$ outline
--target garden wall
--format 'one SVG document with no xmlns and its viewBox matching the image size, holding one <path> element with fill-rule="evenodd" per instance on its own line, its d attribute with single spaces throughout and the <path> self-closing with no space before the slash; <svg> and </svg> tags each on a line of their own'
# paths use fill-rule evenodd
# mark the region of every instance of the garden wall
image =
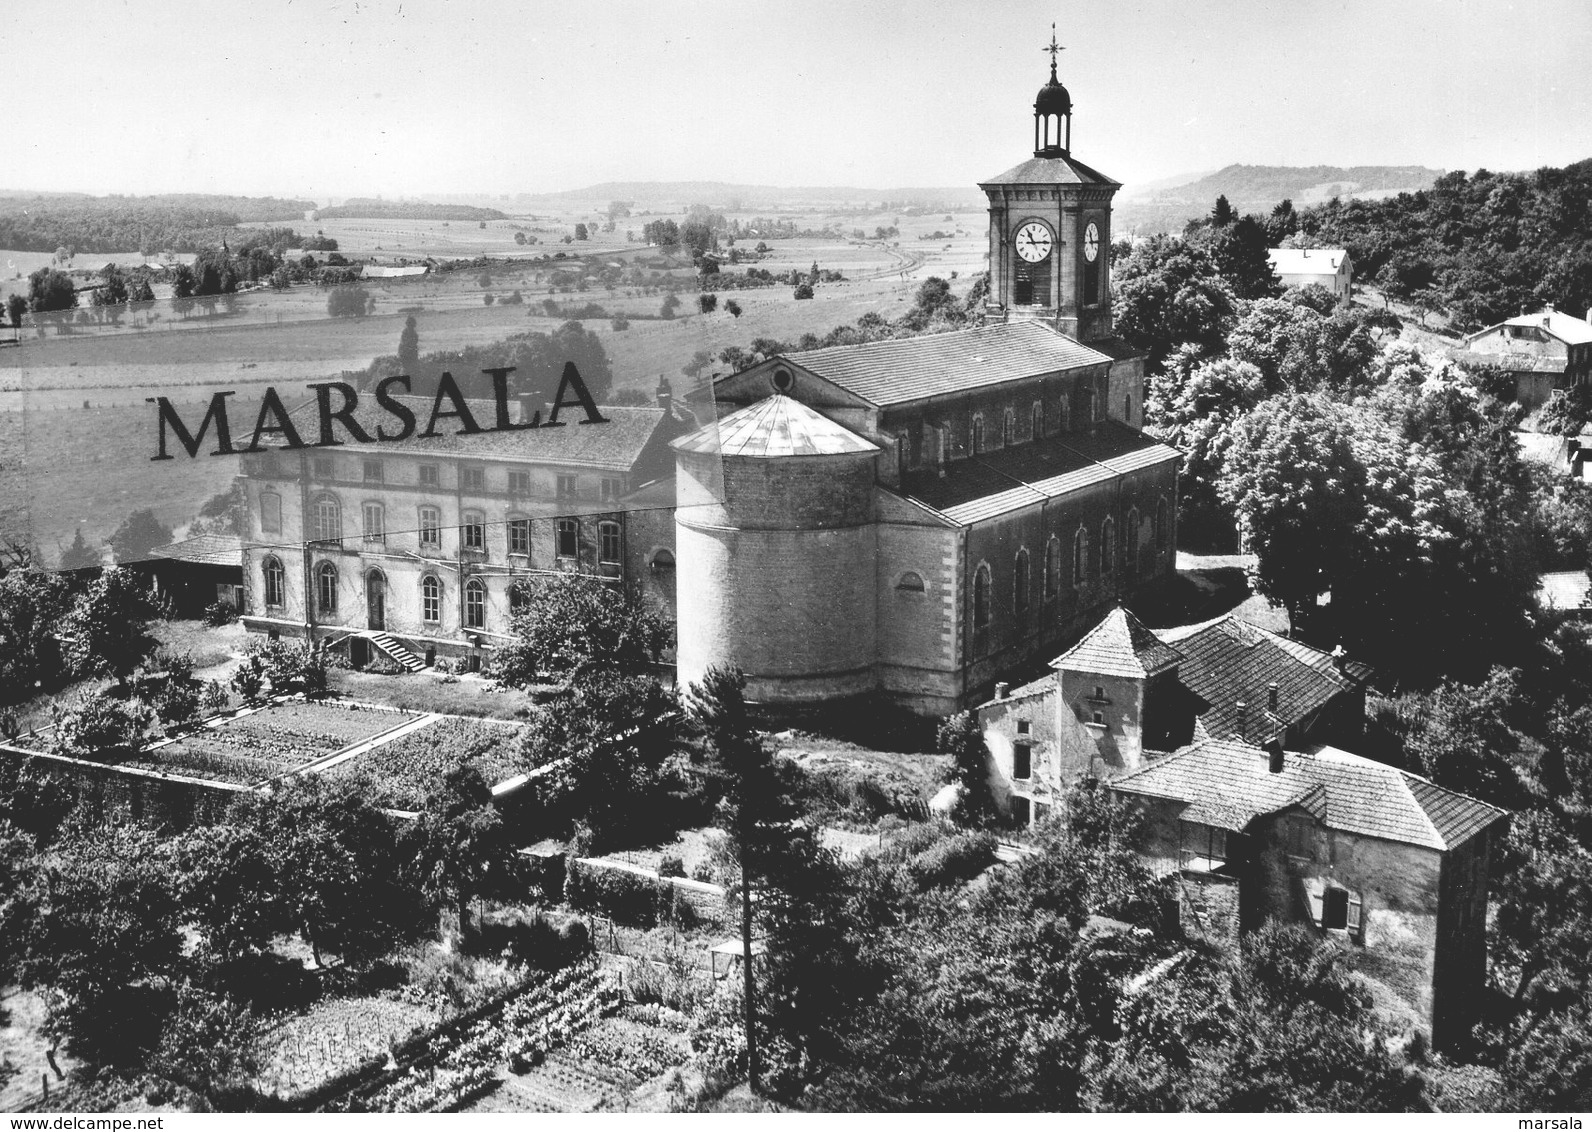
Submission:
<svg viewBox="0 0 1592 1132">
<path fill-rule="evenodd" d="M 194 826 L 220 822 L 234 799 L 249 789 L 245 786 L 193 778 L 27 750 L 0 743 L 0 758 L 34 761 L 34 767 L 69 782 L 97 815 L 104 817 L 120 815 L 181 831 Z"/>
</svg>

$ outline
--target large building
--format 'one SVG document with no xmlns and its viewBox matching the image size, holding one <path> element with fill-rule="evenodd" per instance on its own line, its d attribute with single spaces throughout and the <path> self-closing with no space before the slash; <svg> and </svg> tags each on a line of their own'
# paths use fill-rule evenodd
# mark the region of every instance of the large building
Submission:
<svg viewBox="0 0 1592 1132">
<path fill-rule="evenodd" d="M 1177 452 L 1139 432 L 1143 408 L 1143 360 L 1112 334 L 1109 261 L 1111 201 L 1119 185 L 1071 156 L 1071 102 L 1053 67 L 1034 104 L 1034 157 L 988 181 L 991 294 L 984 327 L 782 355 L 713 383 L 719 419 L 677 443 L 678 676 L 690 682 L 717 664 L 746 671 L 749 696 L 768 705 L 791 707 L 873 696 L 927 713 L 964 707 L 1004 674 L 1045 661 L 1120 600 L 1171 575 L 1175 565 Z"/>
<path fill-rule="evenodd" d="M 1514 317 L 1467 336 L 1462 356 L 1512 375 L 1515 383 L 1514 399 L 1529 411 L 1543 405 L 1555 391 L 1585 384 L 1592 375 L 1592 321 L 1546 308 L 1536 313 Z"/>
</svg>

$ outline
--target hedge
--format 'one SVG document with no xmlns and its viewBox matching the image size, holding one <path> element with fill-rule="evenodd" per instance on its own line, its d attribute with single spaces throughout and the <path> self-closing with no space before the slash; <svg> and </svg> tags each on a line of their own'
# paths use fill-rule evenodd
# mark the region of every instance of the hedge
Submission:
<svg viewBox="0 0 1592 1132">
<path fill-rule="evenodd" d="M 574 908 L 603 915 L 625 925 L 646 928 L 656 927 L 660 922 L 673 922 L 682 927 L 692 927 L 696 915 L 690 904 L 678 898 L 673 886 L 662 880 L 624 870 L 593 866 L 577 858 L 570 858 L 564 893 L 567 903 Z"/>
</svg>

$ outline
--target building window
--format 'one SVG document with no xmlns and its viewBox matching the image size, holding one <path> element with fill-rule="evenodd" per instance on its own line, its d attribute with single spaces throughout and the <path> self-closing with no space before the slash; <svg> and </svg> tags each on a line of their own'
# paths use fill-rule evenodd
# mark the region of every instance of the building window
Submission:
<svg viewBox="0 0 1592 1132">
<path fill-rule="evenodd" d="M 316 576 L 317 607 L 321 614 L 335 614 L 337 609 L 338 574 L 336 567 L 330 562 L 320 564 Z"/>
<path fill-rule="evenodd" d="M 1016 415 L 1012 409 L 1007 409 L 1003 415 L 1002 436 L 1002 447 L 1009 447 L 1014 445 L 1016 441 Z"/>
<path fill-rule="evenodd" d="M 380 503 L 372 503 L 366 502 L 363 507 L 363 538 L 366 543 L 385 543 L 384 509 Z"/>
<path fill-rule="evenodd" d="M 465 627 L 479 629 L 485 626 L 486 586 L 479 578 L 472 578 L 465 584 L 464 597 Z"/>
<path fill-rule="evenodd" d="M 1017 552 L 1014 565 L 1014 613 L 1020 624 L 1028 616 L 1030 600 L 1030 556 L 1025 547 Z"/>
<path fill-rule="evenodd" d="M 464 550 L 471 551 L 485 551 L 485 526 L 484 517 L 476 512 L 465 512 L 464 521 L 461 527 L 461 545 Z"/>
<path fill-rule="evenodd" d="M 971 451 L 973 455 L 981 455 L 984 450 L 984 431 L 983 418 L 981 414 L 975 414 L 972 419 L 971 432 Z"/>
<path fill-rule="evenodd" d="M 383 481 L 383 466 L 382 461 L 374 459 L 364 459 L 363 464 L 363 482 L 374 482 L 378 483 Z"/>
<path fill-rule="evenodd" d="M 1348 894 L 1347 890 L 1334 886 L 1327 886 L 1323 893 L 1322 928 L 1342 930 L 1347 928 Z"/>
<path fill-rule="evenodd" d="M 618 522 L 607 521 L 599 524 L 599 562 L 603 564 L 618 564 L 621 560 L 621 528 Z"/>
<path fill-rule="evenodd" d="M 442 585 L 439 579 L 433 575 L 426 575 L 421 582 L 422 616 L 425 622 L 433 624 L 440 623 L 441 617 Z"/>
<path fill-rule="evenodd" d="M 976 571 L 973 588 L 973 619 L 976 645 L 983 643 L 977 639 L 988 633 L 991 613 L 991 574 L 987 564 L 981 564 Z"/>
<path fill-rule="evenodd" d="M 263 559 L 262 568 L 264 584 L 264 602 L 267 607 L 279 607 L 285 605 L 285 572 L 281 563 L 276 557 L 270 556 Z"/>
<path fill-rule="evenodd" d="M 510 494 L 527 495 L 531 492 L 531 474 L 527 471 L 511 471 L 507 474 Z"/>
<path fill-rule="evenodd" d="M 924 593 L 926 588 L 924 580 L 921 575 L 913 571 L 907 571 L 901 575 L 896 586 L 897 591 L 917 593 Z"/>
<path fill-rule="evenodd" d="M 529 519 L 520 518 L 508 520 L 508 532 L 509 554 L 529 556 L 530 552 L 531 530 L 531 523 Z"/>
<path fill-rule="evenodd" d="M 1093 688 L 1092 698 L 1098 701 L 1106 701 L 1106 695 L 1104 686 L 1095 685 Z"/>
<path fill-rule="evenodd" d="M 420 464 L 418 470 L 418 482 L 425 486 L 437 486 L 440 481 L 438 464 Z"/>
<path fill-rule="evenodd" d="M 318 479 L 330 480 L 334 478 L 334 460 L 330 457 L 315 457 L 312 461 L 312 473 Z"/>
<path fill-rule="evenodd" d="M 623 491 L 623 482 L 620 478 L 604 477 L 600 480 L 601 500 L 605 502 L 614 502 L 619 499 Z"/>
<path fill-rule="evenodd" d="M 336 499 L 331 496 L 321 496 L 314 502 L 313 509 L 315 540 L 332 543 L 340 543 L 342 535 L 340 508 Z"/>
<path fill-rule="evenodd" d="M 260 525 L 263 533 L 281 533 L 281 496 L 274 492 L 261 492 L 260 497 Z"/>
<path fill-rule="evenodd" d="M 555 547 L 557 557 L 571 559 L 576 558 L 578 554 L 578 525 L 576 519 L 557 519 L 555 533 Z"/>
<path fill-rule="evenodd" d="M 508 598 L 511 615 L 517 613 L 529 605 L 529 594 L 525 584 L 517 582 L 511 584 L 508 589 Z"/>
<path fill-rule="evenodd" d="M 1131 423 L 1133 418 L 1132 401 L 1132 394 L 1125 394 L 1124 403 L 1124 421 Z"/>
<path fill-rule="evenodd" d="M 418 539 L 421 547 L 435 549 L 440 547 L 441 512 L 439 508 L 427 505 L 419 507 L 419 526 Z"/>
<path fill-rule="evenodd" d="M 571 474 L 558 474 L 556 478 L 556 497 L 561 500 L 574 498 L 576 494 L 576 477 Z"/>
<path fill-rule="evenodd" d="M 1112 575 L 1116 567 L 1115 554 L 1115 527 L 1114 520 L 1108 516 L 1102 523 L 1101 532 L 1100 562 L 1102 575 L 1108 577 Z"/>
<path fill-rule="evenodd" d="M 654 556 L 650 565 L 652 572 L 656 574 L 667 571 L 673 571 L 676 563 L 672 552 L 666 549 L 660 549 Z"/>
<path fill-rule="evenodd" d="M 1031 437 L 1035 440 L 1042 439 L 1045 435 L 1045 415 L 1043 401 L 1034 401 L 1031 410 Z"/>
<path fill-rule="evenodd" d="M 897 446 L 898 474 L 903 480 L 906 476 L 910 466 L 910 457 L 908 433 L 904 431 L 897 434 Z"/>
<path fill-rule="evenodd" d="M 1225 830 L 1195 822 L 1181 822 L 1182 868 L 1208 872 L 1218 870 L 1225 866 L 1228 860 L 1227 834 Z"/>
<path fill-rule="evenodd" d="M 1025 780 L 1031 778 L 1032 750 L 1031 744 L 1026 742 L 1016 742 L 1013 748 L 1013 768 L 1012 777 L 1017 780 Z"/>
<path fill-rule="evenodd" d="M 1061 546 L 1059 537 L 1052 535 L 1047 543 L 1045 556 L 1043 600 L 1048 603 L 1055 601 L 1059 595 L 1061 575 Z"/>
<path fill-rule="evenodd" d="M 464 488 L 472 490 L 484 490 L 486 486 L 486 476 L 485 469 L 481 467 L 469 467 L 464 470 Z"/>
<path fill-rule="evenodd" d="M 1085 584 L 1087 576 L 1088 548 L 1086 531 L 1081 525 L 1074 535 L 1073 560 L 1073 585 L 1078 588 Z"/>
</svg>

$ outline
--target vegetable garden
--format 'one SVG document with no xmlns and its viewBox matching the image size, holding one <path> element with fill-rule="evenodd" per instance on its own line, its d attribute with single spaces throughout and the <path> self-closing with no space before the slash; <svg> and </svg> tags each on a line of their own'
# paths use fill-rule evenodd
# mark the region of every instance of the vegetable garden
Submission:
<svg viewBox="0 0 1592 1132">
<path fill-rule="evenodd" d="M 488 784 L 496 784 L 522 771 L 516 752 L 524 726 L 473 719 L 447 717 L 380 745 L 366 753 L 327 769 L 327 777 L 362 783 L 361 789 L 374 805 L 403 810 L 418 810 L 451 769 L 463 765 L 475 766 Z"/>
</svg>

